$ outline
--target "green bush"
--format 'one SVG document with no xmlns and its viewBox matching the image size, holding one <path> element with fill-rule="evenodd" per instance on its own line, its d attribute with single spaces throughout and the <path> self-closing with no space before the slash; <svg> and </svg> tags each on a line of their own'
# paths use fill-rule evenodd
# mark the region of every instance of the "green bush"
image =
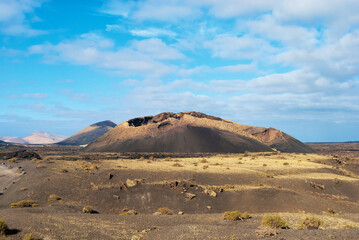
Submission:
<svg viewBox="0 0 359 240">
<path fill-rule="evenodd" d="M 280 216 L 276 215 L 267 215 L 263 217 L 262 222 L 262 226 L 271 228 L 280 229 L 278 228 L 284 229 L 288 229 L 289 227 L 285 220 L 283 220 Z"/>
<path fill-rule="evenodd" d="M 229 220 L 233 221 L 240 220 L 249 219 L 251 216 L 246 212 L 242 213 L 238 211 L 228 211 L 224 212 L 223 216 L 223 220 Z"/>
<path fill-rule="evenodd" d="M 302 230 L 307 229 L 319 229 L 320 226 L 323 225 L 323 221 L 318 218 L 312 217 L 306 217 L 302 222 L 298 228 L 298 229 Z"/>
</svg>

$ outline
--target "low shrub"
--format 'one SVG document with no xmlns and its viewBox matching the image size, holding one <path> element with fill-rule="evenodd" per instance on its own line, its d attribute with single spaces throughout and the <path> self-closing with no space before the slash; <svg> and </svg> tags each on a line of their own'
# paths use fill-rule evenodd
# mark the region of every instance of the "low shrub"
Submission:
<svg viewBox="0 0 359 240">
<path fill-rule="evenodd" d="M 206 169 L 210 166 L 206 165 L 205 165 L 201 168 Z"/>
<path fill-rule="evenodd" d="M 330 208 L 328 209 L 328 213 L 334 215 L 336 213 L 334 209 Z"/>
<path fill-rule="evenodd" d="M 207 160 L 203 158 L 203 159 L 200 160 L 200 163 L 208 163 L 208 161 Z"/>
<path fill-rule="evenodd" d="M 179 163 L 174 163 L 173 166 L 176 167 L 184 167 Z"/>
<path fill-rule="evenodd" d="M 289 165 L 289 163 L 288 162 L 284 162 L 283 165 Z"/>
<path fill-rule="evenodd" d="M 14 162 L 18 159 L 16 158 L 11 158 L 7 160 L 9 164 L 10 163 L 16 163 Z"/>
<path fill-rule="evenodd" d="M 350 225 L 346 225 L 342 227 L 344 228 L 342 229 L 349 229 L 358 228 L 356 226 Z"/>
<path fill-rule="evenodd" d="M 228 211 L 224 212 L 223 216 L 223 220 L 228 220 L 232 221 L 241 220 L 252 218 L 251 217 L 247 212 L 242 213 L 238 211 Z"/>
<path fill-rule="evenodd" d="M 314 217 L 306 217 L 301 223 L 298 229 L 302 230 L 309 229 L 309 230 L 314 229 L 319 229 L 320 226 L 323 225 L 323 221 L 321 219 Z"/>
<path fill-rule="evenodd" d="M 163 208 L 158 208 L 157 211 L 158 213 L 159 211 L 160 215 L 172 215 L 173 213 L 173 211 L 172 210 L 165 207 L 161 207 Z"/>
<path fill-rule="evenodd" d="M 44 168 L 47 167 L 43 164 L 39 164 L 35 167 L 38 168 Z"/>
<path fill-rule="evenodd" d="M 24 235 L 23 240 L 36 240 L 37 239 L 35 235 L 31 233 L 28 233 Z"/>
<path fill-rule="evenodd" d="M 82 210 L 83 213 L 91 214 L 96 213 L 96 212 L 92 206 L 85 206 Z"/>
<path fill-rule="evenodd" d="M 138 213 L 134 210 L 129 210 L 125 211 L 119 214 L 122 215 L 137 215 Z"/>
<path fill-rule="evenodd" d="M 5 236 L 6 232 L 7 232 L 8 228 L 7 224 L 1 219 L 0 220 L 0 237 L 3 236 Z"/>
<path fill-rule="evenodd" d="M 11 208 L 17 208 L 32 207 L 37 207 L 38 205 L 36 201 L 30 200 L 22 200 L 20 201 L 15 203 L 11 203 Z"/>
<path fill-rule="evenodd" d="M 283 220 L 280 216 L 276 215 L 267 215 L 263 217 L 262 222 L 261 221 L 262 226 L 277 229 L 288 229 L 289 227 L 285 220 Z"/>
<path fill-rule="evenodd" d="M 59 196 L 55 194 L 51 194 L 48 198 L 49 201 L 52 201 L 61 200 L 61 196 L 60 198 Z"/>
</svg>

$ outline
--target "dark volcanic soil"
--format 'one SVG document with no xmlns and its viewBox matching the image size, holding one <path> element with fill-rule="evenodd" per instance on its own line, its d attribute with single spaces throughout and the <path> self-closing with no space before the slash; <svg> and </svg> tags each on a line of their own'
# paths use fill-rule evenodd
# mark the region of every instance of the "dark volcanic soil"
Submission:
<svg viewBox="0 0 359 240">
<path fill-rule="evenodd" d="M 3 168 L 10 167 L 23 175 L 16 177 L 0 196 L 0 217 L 12 228 L 6 239 L 20 239 L 30 231 L 42 239 L 267 239 L 257 235 L 256 231 L 260 229 L 262 216 L 267 213 L 280 214 L 292 228 L 288 230 L 279 230 L 280 234 L 270 239 L 357 239 L 359 232 L 359 177 L 355 171 L 358 167 L 359 151 L 350 151 L 358 148 L 354 144 L 349 147 L 336 146 L 339 150 L 326 154 L 325 150 L 315 149 L 323 155 L 309 154 L 283 154 L 270 152 L 241 154 L 196 154 L 130 153 L 81 153 L 78 148 L 42 148 L 27 150 L 30 156 L 24 155 L 9 162 L 9 157 L 20 156 L 19 152 L 10 153 L 7 149 L 6 157 L 0 163 Z M 296 229 L 304 217 L 313 215 L 323 220 L 324 224 L 321 230 L 301 231 Z M 253 217 L 249 220 L 232 222 L 222 220 L 222 212 L 231 210 L 248 211 Z M 40 206 L 31 208 L 10 208 L 10 204 L 24 199 L 36 201 Z M 173 211 L 173 216 L 153 216 L 159 207 L 167 207 Z M 92 215 L 82 213 L 82 208 L 90 204 L 99 213 Z M 140 215 L 132 216 L 120 216 L 124 208 L 137 211 Z M 56 194 L 59 199 L 48 199 L 51 194 Z M 348 224 L 354 229 L 342 229 Z M 39 155 L 40 159 L 34 158 L 35 154 Z M 181 210 L 185 215 L 178 215 Z"/>
</svg>

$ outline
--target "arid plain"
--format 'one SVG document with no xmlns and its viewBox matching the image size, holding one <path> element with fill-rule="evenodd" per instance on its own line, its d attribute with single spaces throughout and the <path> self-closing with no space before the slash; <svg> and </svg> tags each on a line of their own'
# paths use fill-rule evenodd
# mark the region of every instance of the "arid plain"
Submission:
<svg viewBox="0 0 359 240">
<path fill-rule="evenodd" d="M 310 144 L 317 153 L 291 153 L 267 152 L 228 154 L 112 153 L 86 153 L 75 147 L 59 147 L 12 149 L 1 149 L 1 175 L 0 216 L 8 225 L 7 239 L 20 239 L 30 232 L 39 239 L 266 239 L 357 239 L 359 232 L 359 143 L 354 143 Z M 290 229 L 268 229 L 261 226 L 262 218 L 267 214 L 278 215 L 288 223 Z M 297 230 L 301 222 L 305 217 L 315 217 L 323 221 L 318 230 Z M 223 220 L 223 212 L 235 210 L 249 213 L 250 218 L 237 221 Z M 22 200 L 32 200 L 34 204 L 30 207 L 11 207 L 12 203 L 16 203 Z M 85 206 L 91 206 L 94 214 L 87 214 L 83 212 Z"/>
</svg>

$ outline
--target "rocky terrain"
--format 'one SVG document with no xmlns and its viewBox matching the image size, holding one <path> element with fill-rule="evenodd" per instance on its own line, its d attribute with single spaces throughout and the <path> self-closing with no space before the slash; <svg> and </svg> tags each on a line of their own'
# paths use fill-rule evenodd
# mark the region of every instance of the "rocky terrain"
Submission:
<svg viewBox="0 0 359 240">
<path fill-rule="evenodd" d="M 313 149 L 285 133 L 277 129 L 269 128 L 248 126 L 219 118 L 196 112 L 192 112 L 172 113 L 167 112 L 152 116 L 148 116 L 131 119 L 120 124 L 90 144 L 84 149 L 89 152 L 171 152 L 194 153 L 198 152 L 237 153 L 242 153 L 246 151 L 255 152 L 275 151 L 308 153 L 313 152 Z"/>
<path fill-rule="evenodd" d="M 6 239 L 21 239 L 27 234 L 31 233 L 39 239 L 309 239 L 357 239 L 359 232 L 359 175 L 356 171 L 359 165 L 359 145 L 334 144 L 330 148 L 310 144 L 318 153 L 251 152 L 227 154 L 207 153 L 151 153 L 81 152 L 80 148 L 72 147 L 33 148 L 24 150 L 2 149 L 0 156 L 0 180 L 8 184 L 3 184 L 0 196 L 0 219 L 7 223 Z M 281 217 L 288 224 L 289 229 L 276 229 L 263 227 L 262 220 L 267 214 Z M 298 230 L 305 217 L 313 217 L 322 220 L 318 230 Z M 235 221 L 223 220 L 224 211 L 248 212 L 251 218 Z M 31 203 L 27 208 L 21 200 L 26 200 Z"/>
<path fill-rule="evenodd" d="M 107 120 L 90 125 L 71 136 L 67 138 L 62 141 L 58 142 L 58 144 L 63 145 L 85 145 L 90 143 L 103 135 L 114 128 L 117 125 L 111 121 Z"/>
</svg>

